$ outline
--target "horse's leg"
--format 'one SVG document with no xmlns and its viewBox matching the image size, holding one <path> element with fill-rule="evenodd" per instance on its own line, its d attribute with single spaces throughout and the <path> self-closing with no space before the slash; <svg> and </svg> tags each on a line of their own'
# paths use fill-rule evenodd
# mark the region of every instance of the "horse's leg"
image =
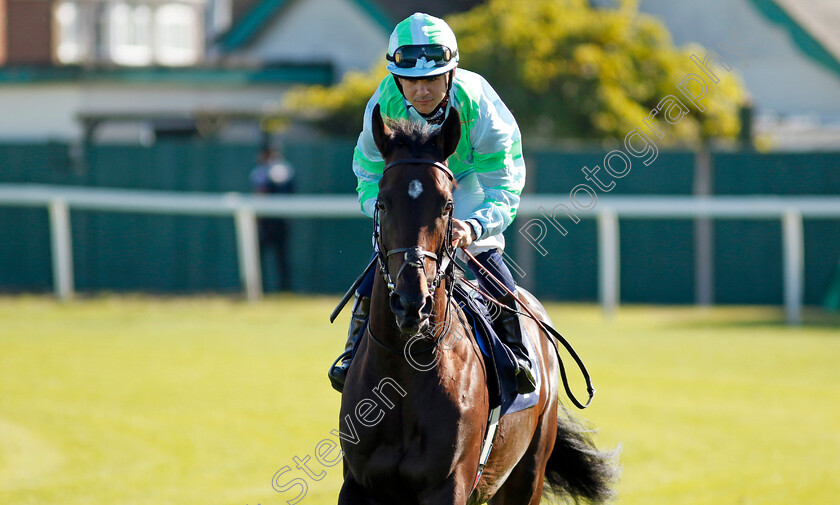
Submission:
<svg viewBox="0 0 840 505">
<path fill-rule="evenodd" d="M 555 441 L 557 420 L 556 415 L 556 401 L 542 416 L 528 449 L 513 469 L 505 482 L 494 496 L 488 503 L 492 505 L 517 505 L 525 503 L 532 505 L 537 505 L 541 502 L 546 465 Z"/>
</svg>

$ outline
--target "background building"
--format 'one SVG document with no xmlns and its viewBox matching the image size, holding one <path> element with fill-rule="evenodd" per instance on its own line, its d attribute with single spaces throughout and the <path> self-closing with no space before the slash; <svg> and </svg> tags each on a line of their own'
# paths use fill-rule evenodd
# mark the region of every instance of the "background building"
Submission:
<svg viewBox="0 0 840 505">
<path fill-rule="evenodd" d="M 377 2 L 362 0 L 151 0 L 125 1 L 99 0 L 0 0 L 0 139 L 148 141 L 154 133 L 201 131 L 236 138 L 252 138 L 259 134 L 259 119 L 292 84 L 332 84 L 349 70 L 366 70 L 381 57 L 393 24 L 415 10 L 428 9 L 441 15 L 473 6 L 478 2 Z"/>
</svg>

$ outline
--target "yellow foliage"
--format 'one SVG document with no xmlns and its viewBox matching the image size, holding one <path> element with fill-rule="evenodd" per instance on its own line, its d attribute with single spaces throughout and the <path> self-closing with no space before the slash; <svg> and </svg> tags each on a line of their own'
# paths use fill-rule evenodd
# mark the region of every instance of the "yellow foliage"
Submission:
<svg viewBox="0 0 840 505">
<path fill-rule="evenodd" d="M 286 95 L 283 101 L 281 115 L 312 122 L 330 133 L 342 135 L 355 135 L 361 130 L 363 113 L 366 103 L 385 75 L 384 65 L 379 64 L 368 73 L 358 72 L 348 72 L 339 84 L 328 87 L 319 85 L 294 87 Z"/>
<path fill-rule="evenodd" d="M 489 81 L 516 116 L 521 128 L 530 137 L 619 140 L 644 121 L 667 95 L 678 97 L 691 111 L 679 124 L 671 125 L 658 115 L 652 122 L 664 135 L 662 143 L 685 143 L 713 137 L 734 137 L 740 128 L 738 110 L 744 98 L 744 91 L 737 75 L 716 65 L 712 70 L 720 82 L 714 83 L 690 58 L 693 53 L 702 60 L 708 51 L 698 46 L 675 48 L 666 29 L 659 20 L 638 12 L 636 0 L 622 0 L 617 8 L 591 8 L 586 0 L 490 0 L 470 11 L 447 19 L 458 37 L 461 66 L 479 73 Z M 360 130 L 364 106 L 385 73 L 383 60 L 370 73 L 351 73 L 337 86 L 301 88 L 290 92 L 285 102 L 286 111 L 293 116 L 311 121 L 336 133 L 354 134 Z M 677 90 L 677 86 L 689 73 L 703 76 L 706 87 L 702 112 Z"/>
</svg>

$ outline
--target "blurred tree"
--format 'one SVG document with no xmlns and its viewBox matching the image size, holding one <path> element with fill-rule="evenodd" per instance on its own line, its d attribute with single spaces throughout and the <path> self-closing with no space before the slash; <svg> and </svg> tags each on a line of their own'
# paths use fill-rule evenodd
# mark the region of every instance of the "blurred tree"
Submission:
<svg viewBox="0 0 840 505">
<path fill-rule="evenodd" d="M 532 138 L 557 139 L 620 140 L 643 121 L 665 96 L 674 95 L 690 108 L 690 113 L 676 125 L 667 124 L 660 113 L 655 124 L 665 135 L 662 143 L 693 142 L 714 137 L 736 137 L 740 125 L 738 111 L 745 94 L 737 76 L 716 64 L 711 69 L 721 80 L 716 84 L 706 77 L 707 93 L 702 102 L 706 110 L 700 113 L 678 92 L 677 85 L 690 73 L 702 75 L 702 70 L 689 59 L 693 51 L 701 60 L 710 52 L 699 46 L 676 48 L 663 24 L 655 18 L 638 12 L 635 0 L 624 0 L 615 8 L 592 8 L 586 0 L 491 0 L 471 11 L 446 18 L 459 38 L 460 66 L 485 76 L 514 114 L 524 133 Z M 350 74 L 340 83 L 332 87 L 299 88 L 289 93 L 284 103 L 284 113 L 299 119 L 309 120 L 331 134 L 356 135 L 361 129 L 363 107 L 385 73 L 383 63 L 368 74 Z"/>
<path fill-rule="evenodd" d="M 279 109 L 273 112 L 281 117 L 290 117 L 294 120 L 300 120 L 312 124 L 325 133 L 342 136 L 358 136 L 363 126 L 363 113 L 367 102 L 387 72 L 384 63 L 376 65 L 368 74 L 360 72 L 348 72 L 340 83 L 330 87 L 319 85 L 295 87 L 286 94 L 280 105 Z"/>
</svg>

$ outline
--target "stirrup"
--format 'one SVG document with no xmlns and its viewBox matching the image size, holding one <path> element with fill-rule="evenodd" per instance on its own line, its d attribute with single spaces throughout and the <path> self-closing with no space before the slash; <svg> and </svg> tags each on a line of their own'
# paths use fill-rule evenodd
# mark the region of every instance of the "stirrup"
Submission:
<svg viewBox="0 0 840 505">
<path fill-rule="evenodd" d="M 333 388 L 340 393 L 342 393 L 346 378 L 347 372 L 349 368 L 351 360 L 352 351 L 344 351 L 333 363 L 327 373 Z M 341 365 L 337 364 L 342 361 Z"/>
<path fill-rule="evenodd" d="M 520 357 L 517 357 L 517 370 L 515 376 L 517 383 L 517 392 L 520 394 L 528 394 L 534 392 L 536 389 L 536 382 L 529 361 Z"/>
<path fill-rule="evenodd" d="M 498 299 L 508 312 L 499 314 L 494 322 L 494 326 L 503 342 L 513 353 L 517 366 L 515 377 L 517 384 L 517 393 L 526 394 L 536 391 L 536 382 L 528 355 L 528 351 L 523 340 L 524 336 L 521 331 L 519 316 L 516 310 L 516 300 L 513 296 L 507 295 Z"/>
</svg>

